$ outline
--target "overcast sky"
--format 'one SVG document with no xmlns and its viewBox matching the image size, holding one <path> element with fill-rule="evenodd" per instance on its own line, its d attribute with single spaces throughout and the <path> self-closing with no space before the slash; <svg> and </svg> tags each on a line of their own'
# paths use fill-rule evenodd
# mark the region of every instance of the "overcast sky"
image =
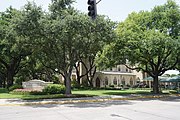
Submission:
<svg viewBox="0 0 180 120">
<path fill-rule="evenodd" d="M 134 11 L 147 10 L 151 10 L 154 6 L 161 5 L 167 2 L 165 1 L 167 0 L 102 0 L 97 6 L 98 10 L 98 14 L 101 14 L 109 16 L 109 18 L 113 20 L 114 21 L 123 21 L 128 15 L 130 13 Z M 27 4 L 27 0 L 0 0 L 0 11 L 6 11 L 4 10 L 10 6 L 10 5 L 18 9 L 20 9 L 26 2 Z M 76 0 L 76 3 L 74 3 L 74 7 L 83 12 L 87 13 L 87 1 L 89 0 Z M 48 6 L 51 1 L 52 0 L 34 0 L 35 1 L 35 3 L 42 6 L 43 8 L 47 10 L 48 8 Z M 179 5 L 180 5 L 180 0 L 175 0 Z M 32 0 L 30 0 L 28 1 L 34 1 Z M 100 0 L 95 0 L 98 1 Z"/>
</svg>

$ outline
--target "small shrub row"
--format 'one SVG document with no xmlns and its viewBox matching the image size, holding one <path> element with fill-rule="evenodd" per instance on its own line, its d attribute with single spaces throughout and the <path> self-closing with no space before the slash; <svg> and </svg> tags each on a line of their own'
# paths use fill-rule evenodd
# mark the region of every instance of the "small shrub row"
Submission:
<svg viewBox="0 0 180 120">
<path fill-rule="evenodd" d="M 0 93 L 8 93 L 8 89 L 4 88 L 0 88 Z"/>
<path fill-rule="evenodd" d="M 44 88 L 43 91 L 44 93 L 51 94 L 64 94 L 65 92 L 65 86 L 64 85 L 56 84 L 50 84 Z"/>
<path fill-rule="evenodd" d="M 39 91 L 31 89 L 20 89 L 22 88 L 18 89 L 14 89 L 14 90 L 10 92 L 11 94 L 24 95 L 40 95 L 55 94 L 64 94 L 65 92 L 65 86 L 64 85 L 54 84 L 50 84 L 48 85 L 41 91 Z"/>
<path fill-rule="evenodd" d="M 12 91 L 16 89 L 23 89 L 22 85 L 14 84 L 16 85 L 14 85 L 10 87 L 9 86 L 9 91 Z"/>
<path fill-rule="evenodd" d="M 43 92 L 31 89 L 16 89 L 10 92 L 11 94 L 22 95 L 44 95 L 47 93 L 43 93 Z"/>
</svg>

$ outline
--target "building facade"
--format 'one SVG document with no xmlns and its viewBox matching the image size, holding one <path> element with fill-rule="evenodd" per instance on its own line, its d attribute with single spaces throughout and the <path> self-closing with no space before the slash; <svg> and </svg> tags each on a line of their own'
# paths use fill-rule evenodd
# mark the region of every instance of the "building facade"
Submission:
<svg viewBox="0 0 180 120">
<path fill-rule="evenodd" d="M 128 69 L 125 65 L 119 65 L 113 68 L 102 71 L 98 71 L 95 76 L 93 82 L 94 87 L 118 87 L 127 86 L 131 87 L 135 85 L 141 80 L 143 79 L 143 73 L 141 72 L 136 72 L 138 71 Z"/>
</svg>

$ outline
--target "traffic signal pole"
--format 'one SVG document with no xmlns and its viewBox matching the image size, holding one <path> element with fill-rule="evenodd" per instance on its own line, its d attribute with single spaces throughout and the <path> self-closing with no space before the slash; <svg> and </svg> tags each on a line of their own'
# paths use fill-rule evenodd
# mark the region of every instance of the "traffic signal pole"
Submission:
<svg viewBox="0 0 180 120">
<path fill-rule="evenodd" d="M 97 13 L 97 8 L 96 4 L 97 6 L 96 0 L 88 0 L 87 5 L 88 3 L 88 16 L 90 16 L 94 21 L 96 19 Z"/>
<path fill-rule="evenodd" d="M 101 0 L 98 0 L 100 1 L 96 2 L 97 5 Z"/>
<path fill-rule="evenodd" d="M 87 5 L 88 3 L 88 16 L 90 16 L 94 21 L 96 19 L 97 13 L 97 4 L 101 2 L 103 0 L 99 0 L 97 3 L 96 0 L 88 0 Z"/>
</svg>

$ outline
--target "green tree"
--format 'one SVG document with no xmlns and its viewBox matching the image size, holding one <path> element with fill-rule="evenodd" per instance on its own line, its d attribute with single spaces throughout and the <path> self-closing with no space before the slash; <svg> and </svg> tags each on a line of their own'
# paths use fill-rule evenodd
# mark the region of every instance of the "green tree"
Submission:
<svg viewBox="0 0 180 120">
<path fill-rule="evenodd" d="M 115 34 L 114 29 L 116 25 L 117 24 L 104 16 L 98 16 L 96 20 L 94 21 L 93 21 L 86 16 L 86 19 L 84 20 L 86 23 L 85 29 L 84 30 L 80 29 L 83 31 L 86 31 L 82 34 L 83 40 L 82 44 L 84 44 L 83 48 L 85 48 L 87 49 L 83 49 L 83 50 L 82 54 L 80 54 L 78 63 L 79 62 L 83 64 L 82 65 L 85 69 L 85 75 L 87 76 L 86 78 L 89 85 L 89 86 L 93 87 L 93 81 L 96 71 L 95 58 L 98 52 L 101 51 L 104 45 L 111 42 L 115 39 Z M 77 70 L 77 75 L 79 72 L 77 68 Z M 84 75 L 80 76 L 83 77 Z M 79 79 L 81 78 L 76 77 Z"/>
<path fill-rule="evenodd" d="M 129 68 L 135 70 L 141 70 L 148 73 L 153 79 L 153 89 L 154 93 L 159 93 L 159 86 L 158 76 L 162 75 L 166 70 L 174 69 L 178 62 L 180 58 L 180 42 L 178 38 L 179 34 L 179 26 L 180 16 L 179 18 L 180 13 L 179 6 L 172 1 L 169 1 L 164 5 L 156 7 L 150 12 L 146 12 L 142 11 L 138 13 L 132 12 L 134 13 L 130 14 L 126 20 L 118 25 L 117 31 L 116 31 L 119 37 L 116 42 L 112 43 L 109 45 L 105 46 L 104 50 L 97 60 L 97 63 L 101 66 L 107 67 L 117 64 L 125 64 Z M 175 19 L 172 20 L 173 15 Z M 174 15 L 175 12 L 177 16 Z"/>
<path fill-rule="evenodd" d="M 37 29 L 36 29 L 39 17 L 40 10 L 37 6 L 33 5 L 29 2 L 22 11 L 14 9 L 11 7 L 4 12 L 3 11 L 0 15 L 1 22 L 0 23 L 0 40 L 1 38 L 0 45 L 1 52 L 0 57 L 0 63 L 3 68 L 1 72 L 2 73 L 6 74 L 7 87 L 9 87 L 13 85 L 14 79 L 13 79 L 16 74 L 23 68 L 26 63 L 27 56 L 31 55 L 33 52 L 33 48 L 34 48 L 33 44 L 35 37 L 38 34 L 35 34 Z"/>
<path fill-rule="evenodd" d="M 63 77 L 65 82 L 66 88 L 66 94 L 71 94 L 71 78 L 72 70 L 74 65 L 77 61 L 78 58 L 77 55 L 79 51 L 81 44 L 80 39 L 79 27 L 81 24 L 81 18 L 78 16 L 74 16 L 70 15 L 68 16 L 67 16 L 63 19 L 52 20 L 50 24 L 46 23 L 45 30 L 44 43 L 42 47 L 42 54 L 38 54 L 43 58 L 42 61 L 43 65 L 55 71 L 55 69 L 58 69 L 58 71 Z"/>
<path fill-rule="evenodd" d="M 78 62 L 83 62 L 83 59 L 90 58 L 90 57 L 94 58 L 97 51 L 99 51 L 103 43 L 103 41 L 107 41 L 112 38 L 112 34 L 113 25 L 115 25 L 111 23 L 109 19 L 103 19 L 105 18 L 100 16 L 98 20 L 94 22 L 89 19 L 88 16 L 81 13 L 73 9 L 71 6 L 72 1 L 69 1 L 69 3 L 64 3 L 64 1 L 60 0 L 58 1 L 54 1 L 50 7 L 50 13 L 43 18 L 42 23 L 44 27 L 43 43 L 41 47 L 42 47 L 42 53 L 39 54 L 39 58 L 42 58 L 41 61 L 43 65 L 55 71 L 55 68 L 63 77 L 65 82 L 66 88 L 66 94 L 71 94 L 71 76 L 73 68 L 77 63 Z M 88 71 L 90 71 L 89 68 Z"/>
</svg>

